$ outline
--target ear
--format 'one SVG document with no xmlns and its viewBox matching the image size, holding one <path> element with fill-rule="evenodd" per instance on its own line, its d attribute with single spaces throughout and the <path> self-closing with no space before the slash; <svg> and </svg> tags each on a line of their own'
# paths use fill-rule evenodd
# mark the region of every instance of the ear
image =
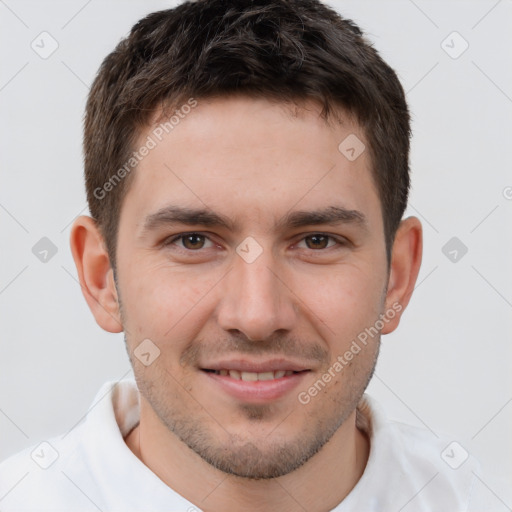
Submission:
<svg viewBox="0 0 512 512">
<path fill-rule="evenodd" d="M 70 239 L 71 250 L 75 262 L 82 291 L 90 309 L 100 327 L 109 332 L 118 333 L 123 331 L 116 289 L 111 265 L 104 241 L 96 223 L 92 218 L 85 216 L 80 216 L 75 221 L 72 227 Z"/>
<path fill-rule="evenodd" d="M 395 311 L 395 316 L 387 322 L 382 330 L 382 334 L 387 334 L 395 330 L 399 324 L 400 318 L 408 304 L 413 292 L 421 264 L 423 243 L 422 240 L 422 227 L 420 221 L 415 217 L 409 217 L 401 222 L 397 231 L 393 245 L 392 252 L 388 285 L 385 303 L 386 311 Z"/>
</svg>

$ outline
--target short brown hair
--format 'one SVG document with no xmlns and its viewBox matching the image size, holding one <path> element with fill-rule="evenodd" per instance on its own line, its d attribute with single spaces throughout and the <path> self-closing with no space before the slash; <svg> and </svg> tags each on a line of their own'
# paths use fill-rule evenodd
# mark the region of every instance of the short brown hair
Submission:
<svg viewBox="0 0 512 512">
<path fill-rule="evenodd" d="M 382 59 L 354 23 L 317 0 L 199 0 L 185 2 L 172 9 L 153 13 L 138 22 L 101 65 L 88 97 L 84 127 L 84 159 L 87 196 L 91 214 L 98 224 L 105 240 L 112 265 L 115 269 L 116 243 L 121 206 L 131 180 L 131 174 L 120 171 L 133 155 L 134 145 L 141 131 L 160 107 L 167 112 L 191 98 L 203 98 L 239 94 L 288 102 L 312 99 L 322 104 L 322 115 L 326 120 L 339 106 L 354 116 L 364 131 L 372 163 L 372 173 L 380 196 L 388 259 L 396 231 L 406 207 L 409 188 L 409 153 L 410 119 L 403 89 L 395 73 Z"/>
</svg>

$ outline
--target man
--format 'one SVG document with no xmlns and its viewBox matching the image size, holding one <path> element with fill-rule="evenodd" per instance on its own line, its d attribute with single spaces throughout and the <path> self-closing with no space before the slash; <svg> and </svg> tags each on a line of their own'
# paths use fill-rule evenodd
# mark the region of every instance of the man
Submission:
<svg viewBox="0 0 512 512">
<path fill-rule="evenodd" d="M 86 184 L 91 217 L 79 217 L 72 228 L 71 246 L 84 296 L 99 326 L 110 332 L 123 332 L 137 382 L 108 383 L 101 389 L 85 421 L 63 437 L 52 439 L 40 450 L 49 463 L 40 472 L 28 472 L 33 448 L 5 461 L 0 470 L 1 510 L 39 510 L 370 511 L 407 510 L 466 511 L 478 501 L 472 494 L 477 466 L 471 458 L 455 472 L 439 456 L 449 441 L 433 439 L 428 432 L 387 421 L 378 404 L 364 393 L 376 365 L 381 335 L 395 330 L 412 294 L 421 263 L 422 239 L 420 222 L 413 217 L 402 220 L 409 190 L 409 116 L 403 90 L 396 76 L 354 24 L 315 0 L 244 1 L 202 0 L 150 15 L 135 25 L 127 38 L 105 59 L 91 90 L 86 109 L 84 145 Z"/>
</svg>

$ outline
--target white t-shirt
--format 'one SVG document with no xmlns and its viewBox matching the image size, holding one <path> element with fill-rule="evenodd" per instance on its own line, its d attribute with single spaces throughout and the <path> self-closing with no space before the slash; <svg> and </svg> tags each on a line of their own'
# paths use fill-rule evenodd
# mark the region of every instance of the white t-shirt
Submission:
<svg viewBox="0 0 512 512">
<path fill-rule="evenodd" d="M 127 380 L 119 383 L 106 383 L 99 391 L 85 419 L 65 436 L 57 437 L 25 450 L 0 464 L 0 510 L 4 512 L 25 511 L 95 511 L 196 512 L 197 508 L 164 483 L 134 455 L 125 443 L 124 438 L 139 421 L 138 392 L 134 381 Z M 503 510 L 481 501 L 487 499 L 476 475 L 479 464 L 459 445 L 438 439 L 428 431 L 387 420 L 376 401 L 365 394 L 359 406 L 358 426 L 366 431 L 370 439 L 370 455 L 364 474 L 351 492 L 332 512 L 458 512 Z"/>
</svg>

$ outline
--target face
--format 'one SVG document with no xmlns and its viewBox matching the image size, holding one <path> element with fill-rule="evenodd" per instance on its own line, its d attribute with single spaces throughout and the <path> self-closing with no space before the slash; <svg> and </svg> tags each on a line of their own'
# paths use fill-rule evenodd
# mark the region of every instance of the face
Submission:
<svg viewBox="0 0 512 512">
<path fill-rule="evenodd" d="M 320 450 L 353 412 L 374 370 L 380 335 L 370 338 L 360 351 L 340 367 L 336 365 L 363 331 L 376 325 L 384 310 L 388 271 L 379 198 L 371 175 L 368 151 L 351 161 L 337 149 L 341 142 L 352 133 L 365 142 L 361 129 L 346 116 L 344 123 L 330 126 L 319 117 L 319 108 L 312 102 L 293 114 L 289 106 L 247 98 L 203 100 L 164 137 L 138 165 L 120 214 L 117 259 L 117 284 L 128 350 L 142 397 L 169 431 L 212 465 L 228 473 L 253 478 L 271 478 L 292 472 Z M 134 356 L 143 339 L 146 360 L 147 366 Z M 152 125 L 140 135 L 141 144 L 156 130 Z"/>
</svg>

